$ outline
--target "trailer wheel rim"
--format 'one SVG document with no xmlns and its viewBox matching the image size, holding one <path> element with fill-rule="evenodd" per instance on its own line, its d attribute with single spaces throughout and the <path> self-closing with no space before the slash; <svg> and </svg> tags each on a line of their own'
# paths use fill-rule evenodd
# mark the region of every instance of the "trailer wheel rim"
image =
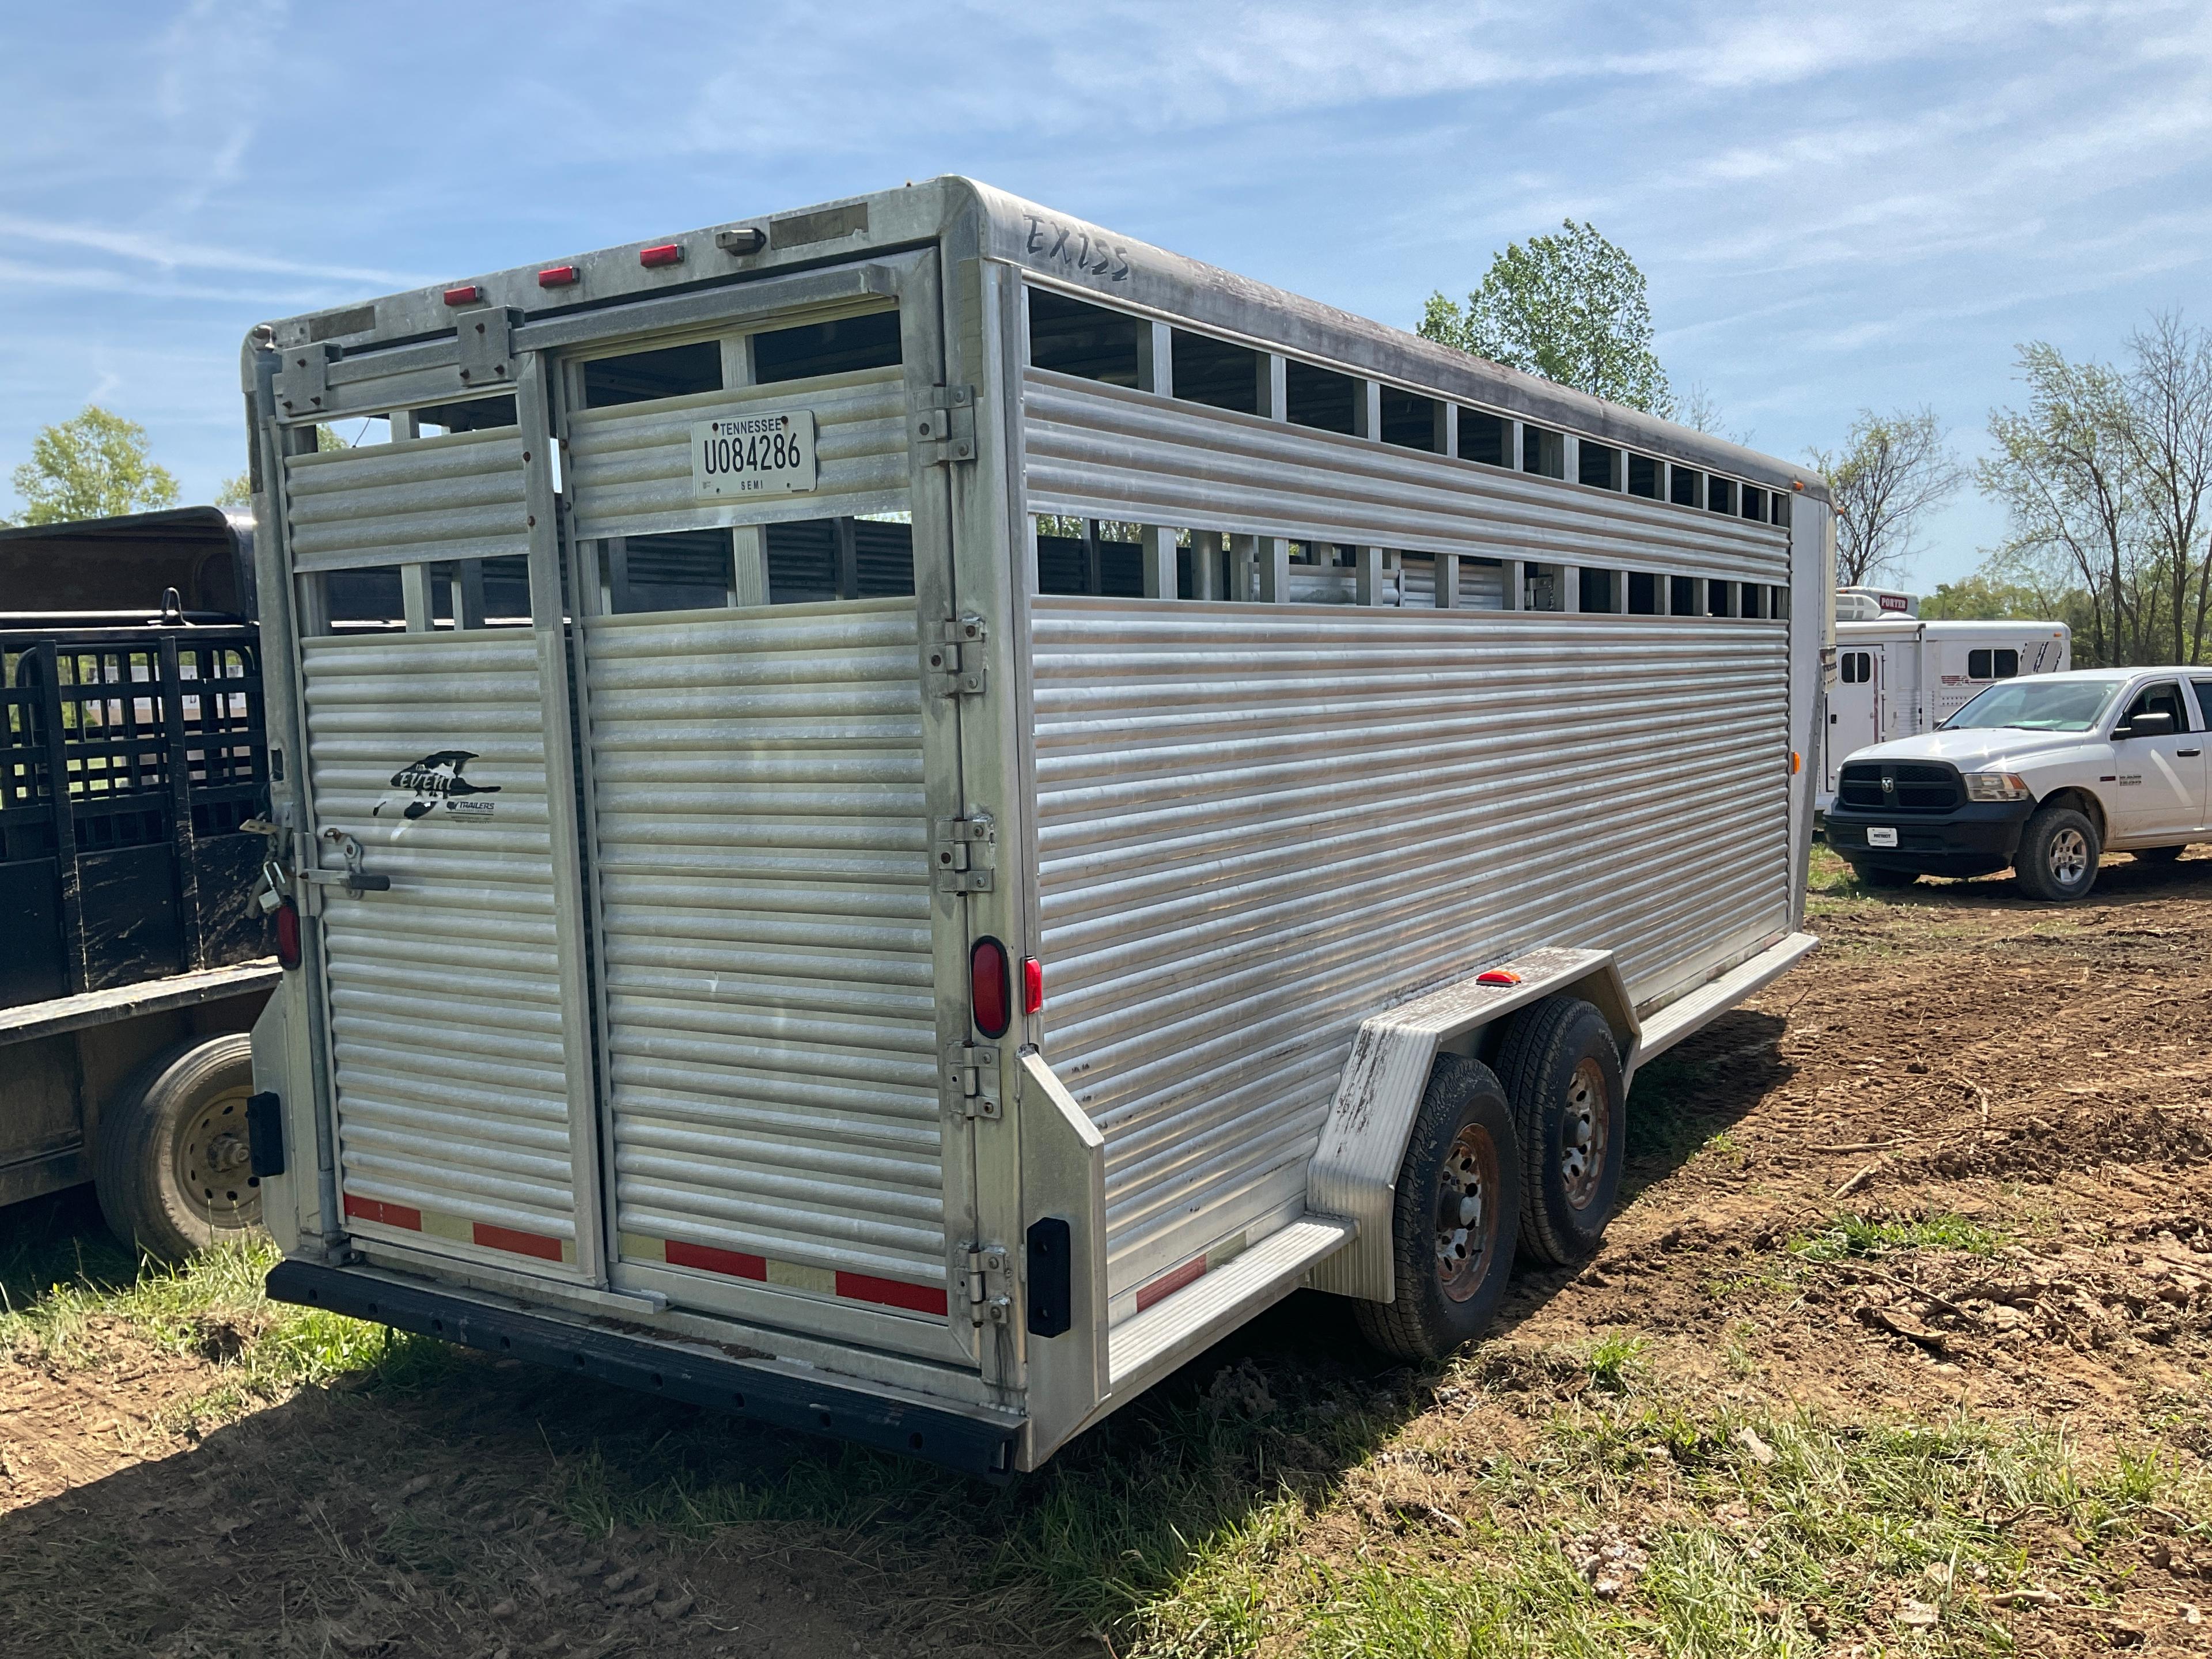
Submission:
<svg viewBox="0 0 2212 1659">
<path fill-rule="evenodd" d="M 1595 1059 L 1585 1058 L 1577 1066 L 1569 1084 L 1561 1124 L 1559 1167 L 1567 1202 L 1577 1210 L 1589 1206 L 1596 1194 L 1606 1163 L 1610 1126 L 1610 1103 L 1604 1074 Z"/>
<path fill-rule="evenodd" d="M 1490 1134 L 1480 1123 L 1462 1124 L 1444 1158 L 1437 1177 L 1436 1214 L 1436 1249 L 1438 1285 L 1448 1300 L 1462 1303 L 1474 1296 L 1484 1282 L 1497 1247 L 1498 1202 L 1500 1183 L 1498 1148 Z"/>
<path fill-rule="evenodd" d="M 2064 826 L 2054 832 L 2049 845 L 2048 860 L 2051 874 L 2059 884 L 2070 885 L 2080 880 L 2088 866 L 2088 848 L 2087 840 L 2081 831 L 2070 826 Z"/>
<path fill-rule="evenodd" d="M 240 1087 L 213 1095 L 192 1107 L 173 1144 L 175 1176 L 185 1201 L 206 1224 L 219 1230 L 235 1230 L 256 1219 L 259 1203 L 258 1178 L 252 1174 L 246 1125 L 248 1089 Z"/>
</svg>

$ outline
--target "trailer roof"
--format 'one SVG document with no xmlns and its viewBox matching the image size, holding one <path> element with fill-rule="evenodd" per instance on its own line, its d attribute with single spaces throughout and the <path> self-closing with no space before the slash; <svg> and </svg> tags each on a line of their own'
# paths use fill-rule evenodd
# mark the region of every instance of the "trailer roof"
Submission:
<svg viewBox="0 0 2212 1659">
<path fill-rule="evenodd" d="M 1437 344 L 1416 335 L 1122 235 L 960 176 L 946 175 L 927 182 L 547 260 L 263 325 L 249 337 L 246 347 L 332 343 L 349 354 L 437 338 L 453 331 L 457 304 L 505 304 L 538 320 L 944 240 L 952 258 L 972 253 L 1020 267 L 1037 280 L 1101 303 L 1149 314 L 1414 391 L 1491 409 L 1784 491 L 1829 499 L 1819 475 L 1778 458 Z M 550 286 L 541 278 L 558 270 L 565 279 Z"/>
</svg>

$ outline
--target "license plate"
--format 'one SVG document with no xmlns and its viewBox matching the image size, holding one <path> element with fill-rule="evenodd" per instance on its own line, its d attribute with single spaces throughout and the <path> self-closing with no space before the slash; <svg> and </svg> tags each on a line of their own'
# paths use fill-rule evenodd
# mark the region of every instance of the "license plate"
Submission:
<svg viewBox="0 0 2212 1659">
<path fill-rule="evenodd" d="M 1895 827 L 1869 827 L 1867 833 L 1867 842 L 1869 847 L 1895 848 L 1898 845 L 1898 831 Z"/>
<path fill-rule="evenodd" d="M 787 411 L 763 411 L 696 422 L 691 428 L 691 455 L 696 496 L 704 499 L 811 493 L 818 487 L 814 412 L 804 409 Z"/>
</svg>

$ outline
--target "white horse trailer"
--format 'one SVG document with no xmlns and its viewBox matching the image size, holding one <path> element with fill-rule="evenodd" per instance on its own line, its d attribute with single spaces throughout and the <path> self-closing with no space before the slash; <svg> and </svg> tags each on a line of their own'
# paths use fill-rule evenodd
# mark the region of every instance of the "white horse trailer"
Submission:
<svg viewBox="0 0 2212 1659">
<path fill-rule="evenodd" d="M 1825 815 L 1836 793 L 1840 766 L 1852 753 L 1869 745 L 1930 731 L 1996 682 L 2025 675 L 2067 672 L 2070 667 L 2070 629 L 2063 623 L 2039 621 L 1984 621 L 1850 620 L 1839 596 L 1835 672 L 1828 686 L 1818 809 Z"/>
<path fill-rule="evenodd" d="M 279 884 L 293 968 L 255 1036 L 267 1215 L 287 1249 L 272 1294 L 992 1474 L 1026 1468 L 1261 1309 L 1306 1285 L 1356 1298 L 1377 1342 L 1435 1354 L 1480 1329 L 1516 1253 L 1565 1261 L 1594 1248 L 1619 1180 L 1628 1077 L 1797 958 L 1832 564 L 1824 487 L 1788 464 L 1493 366 L 954 178 L 409 292 L 255 329 L 246 349 L 267 635 Z M 386 439 L 319 453 L 317 426 Z"/>
</svg>

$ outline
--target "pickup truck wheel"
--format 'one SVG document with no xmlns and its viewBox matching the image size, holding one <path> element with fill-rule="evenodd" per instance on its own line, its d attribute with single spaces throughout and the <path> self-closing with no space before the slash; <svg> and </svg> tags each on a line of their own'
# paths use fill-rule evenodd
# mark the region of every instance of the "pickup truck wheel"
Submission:
<svg viewBox="0 0 2212 1659">
<path fill-rule="evenodd" d="M 1510 1277 L 1519 1218 L 1521 1180 L 1512 1112 L 1496 1077 L 1486 1066 L 1462 1056 L 1443 1054 L 1435 1060 L 1402 1163 L 1394 1199 L 1392 1239 L 1395 1298 L 1392 1303 L 1356 1302 L 1355 1317 L 1364 1340 L 1384 1352 L 1413 1361 L 1438 1358 L 1480 1336 L 1492 1318 Z"/>
<path fill-rule="evenodd" d="M 2102 843 L 2095 825 L 2087 815 L 2069 806 L 2054 805 L 2039 808 L 2024 829 L 2014 864 L 2017 884 L 2030 896 L 2052 903 L 2077 901 L 2090 893 L 2097 877 Z"/>
<path fill-rule="evenodd" d="M 1860 885 L 1875 890 L 1900 890 L 1913 885 L 1918 880 L 1918 872 L 1863 863 L 1852 863 L 1853 876 Z"/>
<path fill-rule="evenodd" d="M 1498 1055 L 1500 1077 L 1515 1107 L 1522 1168 L 1521 1244 L 1534 1258 L 1560 1266 L 1583 1261 L 1597 1249 L 1615 1203 L 1624 1162 L 1626 1131 L 1625 1095 L 1619 1054 L 1610 1025 L 1594 1006 L 1577 998 L 1548 998 L 1514 1017 Z"/>
<path fill-rule="evenodd" d="M 95 1163 L 97 1194 L 109 1227 L 123 1240 L 165 1260 L 178 1260 L 258 1224 L 262 1208 L 258 1181 L 250 1171 L 245 1104 L 252 1091 L 251 1038 L 243 1032 L 181 1042 L 147 1061 L 101 1108 Z"/>
</svg>

